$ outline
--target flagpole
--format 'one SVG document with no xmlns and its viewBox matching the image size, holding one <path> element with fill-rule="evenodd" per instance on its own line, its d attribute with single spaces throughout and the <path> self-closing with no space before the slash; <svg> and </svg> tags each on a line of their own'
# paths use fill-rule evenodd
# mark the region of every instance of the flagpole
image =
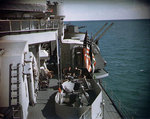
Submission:
<svg viewBox="0 0 150 119">
<path fill-rule="evenodd" d="M 56 41 L 57 45 L 57 63 L 58 73 L 58 77 L 59 87 L 60 85 L 60 46 L 59 37 Z"/>
</svg>

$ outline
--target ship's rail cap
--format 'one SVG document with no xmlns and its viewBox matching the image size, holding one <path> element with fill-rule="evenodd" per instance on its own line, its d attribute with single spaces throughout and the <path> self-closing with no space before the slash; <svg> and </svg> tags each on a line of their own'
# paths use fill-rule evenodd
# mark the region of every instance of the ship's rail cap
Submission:
<svg viewBox="0 0 150 119">
<path fill-rule="evenodd" d="M 71 44 L 81 44 L 82 45 L 84 43 L 79 40 L 68 39 L 64 39 L 63 41 L 62 39 L 62 43 Z"/>
<path fill-rule="evenodd" d="M 18 33 L 21 32 L 19 33 L 23 32 L 21 33 L 25 32 L 29 32 L 30 30 L 30 32 L 45 31 L 55 31 L 59 29 L 59 19 L 52 19 L 48 21 L 49 20 L 40 19 L 42 20 L 36 19 L 27 19 L 21 20 L 23 19 L 19 19 L 15 20 L 0 20 L 0 24 L 1 28 L 0 30 L 0 34 Z"/>
</svg>

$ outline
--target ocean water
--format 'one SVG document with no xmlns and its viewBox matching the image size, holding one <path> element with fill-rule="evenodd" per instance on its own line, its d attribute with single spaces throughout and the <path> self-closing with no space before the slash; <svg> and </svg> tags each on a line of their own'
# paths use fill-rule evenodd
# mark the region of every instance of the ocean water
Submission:
<svg viewBox="0 0 150 119">
<path fill-rule="evenodd" d="M 125 109 L 126 111 L 126 115 L 128 114 L 127 113 L 135 119 L 150 119 L 150 20 L 126 20 L 122 21 L 83 21 L 65 22 L 67 23 L 80 26 L 86 26 L 86 27 L 79 30 L 83 31 L 87 30 L 91 37 L 91 35 L 92 35 L 97 31 L 107 22 L 110 24 L 112 22 L 114 23 L 112 27 L 106 32 L 104 36 L 100 39 L 99 44 L 103 58 L 107 61 L 107 65 L 105 69 L 109 72 L 109 77 L 102 79 L 104 85 L 106 90 L 112 99 L 116 100 L 115 99 L 114 96 L 118 97 L 117 98 L 121 103 L 117 104 L 115 100 L 117 106 L 125 114 Z"/>
</svg>

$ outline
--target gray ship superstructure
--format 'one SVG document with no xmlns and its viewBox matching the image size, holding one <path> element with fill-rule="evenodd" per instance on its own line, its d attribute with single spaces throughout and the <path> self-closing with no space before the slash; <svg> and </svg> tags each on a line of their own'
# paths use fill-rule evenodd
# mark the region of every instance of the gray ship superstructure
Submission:
<svg viewBox="0 0 150 119">
<path fill-rule="evenodd" d="M 88 39 L 88 33 L 79 32 L 79 27 L 71 25 L 64 25 L 64 17 L 62 3 L 60 2 L 53 2 L 49 1 L 41 2 L 40 0 L 28 1 L 23 0 L 21 1 L 2 1 L 0 6 L 0 89 L 0 118 L 5 119 L 26 119 L 62 118 L 67 119 L 71 118 L 86 119 L 122 119 L 121 115 L 103 89 L 99 83 L 101 78 L 108 76 L 108 74 L 104 69 L 106 63 L 100 54 L 100 51 L 97 45 L 99 38 L 94 40 L 94 37 Z M 73 69 L 68 75 L 68 67 Z"/>
</svg>

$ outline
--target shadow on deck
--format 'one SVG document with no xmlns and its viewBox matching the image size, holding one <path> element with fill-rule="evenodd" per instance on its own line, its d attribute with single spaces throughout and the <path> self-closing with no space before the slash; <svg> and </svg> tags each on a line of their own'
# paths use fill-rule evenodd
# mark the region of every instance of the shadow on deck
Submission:
<svg viewBox="0 0 150 119">
<path fill-rule="evenodd" d="M 56 93 L 55 93 L 51 95 L 50 98 L 45 106 L 42 111 L 43 115 L 46 119 L 61 119 L 59 118 L 58 118 L 55 112 L 55 97 Z"/>
<path fill-rule="evenodd" d="M 38 94 L 37 100 L 37 104 L 34 106 L 30 106 L 29 109 L 28 119 L 61 119 L 56 115 L 55 110 L 55 96 L 58 89 L 57 82 L 57 80 L 55 79 L 50 79 L 50 81 L 49 88 L 40 90 Z"/>
</svg>

